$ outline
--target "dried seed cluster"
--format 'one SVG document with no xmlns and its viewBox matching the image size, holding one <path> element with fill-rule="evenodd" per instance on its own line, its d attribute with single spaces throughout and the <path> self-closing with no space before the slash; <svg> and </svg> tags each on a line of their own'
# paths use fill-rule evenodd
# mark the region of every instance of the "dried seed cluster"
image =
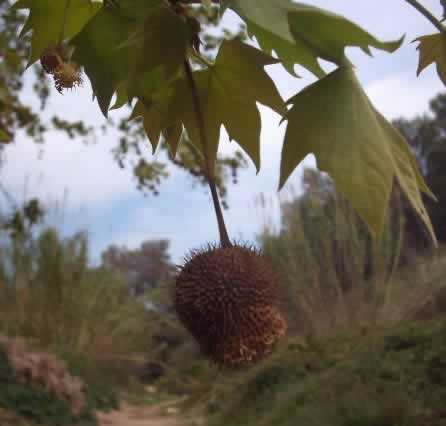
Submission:
<svg viewBox="0 0 446 426">
<path fill-rule="evenodd" d="M 249 247 L 233 246 L 231 247 L 209 247 L 205 250 L 193 252 L 182 268 L 177 278 L 174 293 L 174 303 L 176 311 L 181 321 L 199 343 L 202 352 L 218 364 L 229 367 L 240 367 L 252 364 L 269 353 L 277 341 L 286 333 L 286 322 L 279 307 L 278 278 L 269 259 Z"/>
<path fill-rule="evenodd" d="M 56 89 L 62 94 L 63 89 L 67 88 L 71 89 L 82 84 L 82 80 L 80 68 L 77 64 L 69 60 L 69 55 L 65 46 L 61 44 L 57 45 L 52 45 L 46 48 L 40 58 L 42 67 L 46 73 L 53 75 Z"/>
</svg>

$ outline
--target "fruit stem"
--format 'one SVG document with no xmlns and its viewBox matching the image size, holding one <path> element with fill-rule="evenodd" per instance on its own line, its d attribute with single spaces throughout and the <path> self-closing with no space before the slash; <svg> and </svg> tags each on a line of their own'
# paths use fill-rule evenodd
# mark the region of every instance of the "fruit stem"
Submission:
<svg viewBox="0 0 446 426">
<path fill-rule="evenodd" d="M 204 168 L 208 183 L 211 193 L 219 230 L 220 238 L 221 247 L 232 247 L 226 227 L 221 207 L 215 182 L 214 169 L 210 159 L 209 150 L 209 146 L 205 129 L 205 125 L 203 112 L 196 84 L 190 64 L 187 58 L 185 59 L 184 64 L 185 73 L 191 90 L 195 113 L 200 136 L 200 141 L 203 148 L 204 158 Z"/>
</svg>

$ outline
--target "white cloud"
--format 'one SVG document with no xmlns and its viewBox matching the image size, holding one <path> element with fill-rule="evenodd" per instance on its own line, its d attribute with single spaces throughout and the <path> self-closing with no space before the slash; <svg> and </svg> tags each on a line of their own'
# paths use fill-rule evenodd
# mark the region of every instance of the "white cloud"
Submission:
<svg viewBox="0 0 446 426">
<path fill-rule="evenodd" d="M 29 140 L 22 140 L 5 150 L 6 162 L 2 169 L 2 182 L 10 192 L 20 195 L 26 178 L 27 182 L 27 192 L 29 196 L 38 196 L 44 199 L 54 200 L 63 198 L 65 191 L 69 191 L 69 203 L 76 207 L 87 205 L 91 207 L 103 203 L 118 199 L 133 191 L 135 185 L 132 181 L 130 170 L 120 170 L 110 154 L 111 145 L 106 146 L 104 142 L 87 146 L 83 145 L 80 140 L 70 140 L 63 136 L 52 136 L 43 147 L 39 147 Z M 43 148 L 42 154 L 38 151 Z"/>
<path fill-rule="evenodd" d="M 66 191 L 68 191 L 68 207 L 75 208 L 85 206 L 92 207 L 122 199 L 135 193 L 135 185 L 130 168 L 124 170 L 120 169 L 114 160 L 111 151 L 117 145 L 117 134 L 110 131 L 103 137 L 99 131 L 97 142 L 86 145 L 79 139 L 69 139 L 65 134 L 51 131 L 47 133 L 44 145 L 37 145 L 24 135 L 19 134 L 15 143 L 6 147 L 4 151 L 6 161 L 1 171 L 2 182 L 10 192 L 21 197 L 26 179 L 26 191 L 28 196 L 37 196 L 51 202 L 63 199 Z M 76 121 L 81 120 L 87 125 L 101 126 L 107 121 L 102 115 L 96 102 L 91 99 L 91 86 L 87 83 L 85 87 L 66 92 L 62 95 L 54 90 L 49 99 L 47 108 L 41 115 L 47 120 L 55 114 L 63 119 Z M 31 88 L 33 80 L 31 73 L 29 78 L 25 78 L 26 88 L 22 94 L 22 100 L 38 110 L 39 104 Z M 114 114 L 119 117 L 122 113 Z"/>
<path fill-rule="evenodd" d="M 366 86 L 366 91 L 372 102 L 375 106 L 386 118 L 391 119 L 402 117 L 410 119 L 427 112 L 428 103 L 435 95 L 444 90 L 444 87 L 433 69 L 428 69 L 418 78 L 412 73 L 403 73 L 391 75 L 379 80 L 374 81 Z"/>
</svg>

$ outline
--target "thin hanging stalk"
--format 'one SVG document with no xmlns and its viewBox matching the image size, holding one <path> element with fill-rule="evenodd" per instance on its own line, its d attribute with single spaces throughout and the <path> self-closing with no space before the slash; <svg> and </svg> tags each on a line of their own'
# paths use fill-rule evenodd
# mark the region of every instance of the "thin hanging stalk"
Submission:
<svg viewBox="0 0 446 426">
<path fill-rule="evenodd" d="M 445 28 L 439 20 L 428 10 L 420 3 L 416 0 L 404 0 L 408 3 L 421 13 L 424 16 L 442 33 L 446 33 L 446 29 Z"/>
<path fill-rule="evenodd" d="M 214 169 L 210 159 L 209 145 L 205 129 L 205 125 L 203 112 L 196 84 L 189 61 L 186 59 L 184 62 L 184 66 L 185 74 L 191 90 L 195 113 L 200 136 L 200 142 L 203 148 L 204 158 L 204 168 L 210 190 L 217 219 L 220 237 L 221 247 L 228 247 L 232 246 L 228 234 L 224 220 L 215 182 Z"/>
</svg>

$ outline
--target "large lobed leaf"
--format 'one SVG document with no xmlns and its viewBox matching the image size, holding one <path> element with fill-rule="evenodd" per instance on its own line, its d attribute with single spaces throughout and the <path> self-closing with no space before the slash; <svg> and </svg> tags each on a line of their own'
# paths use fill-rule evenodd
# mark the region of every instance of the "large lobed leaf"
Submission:
<svg viewBox="0 0 446 426">
<path fill-rule="evenodd" d="M 137 57 L 137 51 L 133 46 L 121 47 L 119 46 L 130 37 L 135 30 L 135 22 L 131 18 L 118 14 L 107 8 L 102 8 L 73 40 L 75 51 L 73 58 L 76 62 L 82 65 L 91 82 L 93 90 L 103 114 L 107 115 L 111 99 L 121 81 L 126 80 L 131 68 L 131 64 L 135 62 Z"/>
<path fill-rule="evenodd" d="M 29 60 L 29 65 L 35 62 L 41 55 L 45 49 L 49 46 L 71 38 L 79 32 L 83 27 L 98 11 L 102 4 L 89 0 L 72 0 L 68 2 L 60 0 L 18 0 L 13 7 L 17 9 L 29 9 L 29 16 L 21 32 L 21 36 L 32 31 L 31 40 L 31 48 Z"/>
<path fill-rule="evenodd" d="M 425 68 L 434 63 L 436 64 L 437 72 L 444 85 L 446 85 L 446 35 L 442 33 L 437 33 L 420 37 L 415 40 L 419 42 L 418 49 L 420 54 L 417 75 L 419 75 Z"/>
<path fill-rule="evenodd" d="M 343 17 L 316 7 L 287 0 L 229 0 L 229 6 L 247 22 L 249 35 L 256 37 L 260 47 L 268 53 L 275 51 L 282 63 L 290 73 L 294 74 L 294 65 L 299 64 L 320 78 L 325 74 L 318 61 L 319 58 L 327 60 L 339 65 L 348 63 L 344 51 L 347 46 L 358 46 L 368 54 L 370 46 L 391 52 L 397 49 L 401 44 L 402 40 L 390 42 L 382 42 L 355 24 Z"/>
<path fill-rule="evenodd" d="M 143 126 L 146 134 L 152 146 L 152 154 L 154 154 L 158 144 L 163 129 L 162 126 L 162 116 L 160 112 L 155 109 L 151 108 L 146 108 L 142 101 L 138 101 L 133 110 L 130 120 L 138 117 L 142 117 L 143 121 Z"/>
<path fill-rule="evenodd" d="M 231 41 L 223 41 L 214 65 L 203 71 L 198 71 L 194 73 L 204 116 L 205 128 L 210 158 L 214 163 L 217 153 L 221 126 L 224 126 L 231 140 L 236 140 L 252 160 L 259 171 L 260 165 L 260 140 L 261 120 L 256 101 L 269 107 L 281 115 L 285 114 L 286 107 L 273 82 L 264 70 L 264 66 L 276 63 L 275 59 L 254 48 L 236 39 Z M 193 143 L 204 153 L 204 148 L 201 144 L 199 131 L 190 89 L 186 80 L 182 77 L 175 86 L 175 93 L 168 110 L 167 124 L 178 122 L 183 123 Z"/>
<path fill-rule="evenodd" d="M 217 154 L 221 128 L 223 124 L 231 139 L 236 140 L 249 156 L 259 171 L 260 165 L 260 140 L 261 120 L 256 101 L 269 107 L 281 115 L 286 114 L 286 107 L 273 82 L 264 70 L 264 66 L 276 63 L 275 59 L 254 48 L 237 39 L 230 41 L 223 41 L 214 65 L 205 70 L 193 72 L 204 117 L 205 129 L 211 163 L 214 164 Z M 181 76 L 173 86 L 173 94 L 170 99 L 159 124 L 159 113 L 154 105 L 138 103 L 133 114 L 142 116 L 144 120 L 144 127 L 153 147 L 157 145 L 160 134 L 169 127 L 175 126 L 168 139 L 171 150 L 175 154 L 181 132 L 177 126 L 182 123 L 192 141 L 203 154 L 204 148 L 201 144 L 200 134 L 189 84 L 185 78 Z"/>
<path fill-rule="evenodd" d="M 184 62 L 189 34 L 187 26 L 182 18 L 174 13 L 172 9 L 161 0 L 153 1 L 150 7 L 145 6 L 147 10 L 142 33 L 135 46 L 139 47 L 138 59 L 129 77 L 128 88 L 129 98 L 137 96 L 144 97 L 148 103 L 155 88 L 153 83 L 167 86 L 178 74 Z"/>
<path fill-rule="evenodd" d="M 351 68 L 347 66 L 340 68 L 303 90 L 289 101 L 293 108 L 287 113 L 288 124 L 282 154 L 280 184 L 281 188 L 297 166 L 309 152 L 315 155 L 318 167 L 329 174 L 334 180 L 338 189 L 347 196 L 358 213 L 368 225 L 374 235 L 379 235 L 383 227 L 387 208 L 394 180 L 396 180 L 403 191 L 424 222 L 435 241 L 435 235 L 421 198 L 420 189 L 431 195 L 416 167 L 414 157 L 400 133 L 373 107 Z"/>
<path fill-rule="evenodd" d="M 176 77 L 185 58 L 188 33 L 185 22 L 160 0 L 129 0 L 121 4 L 127 7 L 117 9 L 103 8 L 74 39 L 73 43 L 76 48 L 73 59 L 83 66 L 92 84 L 93 89 L 103 113 L 107 115 L 113 94 L 118 90 L 120 97 L 117 105 L 122 105 L 136 96 L 149 100 L 161 89 L 165 89 L 160 96 L 164 97 L 171 80 Z"/>
<path fill-rule="evenodd" d="M 260 141 L 261 119 L 256 103 L 262 103 L 287 118 L 288 124 L 282 155 L 280 186 L 284 184 L 294 169 L 309 152 L 315 154 L 319 168 L 329 173 L 376 236 L 382 229 L 393 182 L 397 182 L 426 225 L 435 240 L 433 229 L 422 202 L 420 189 L 432 196 L 417 169 L 415 159 L 400 133 L 374 109 L 353 73 L 345 53 L 346 46 L 358 46 L 369 55 L 371 47 L 393 52 L 403 41 L 382 42 L 345 18 L 315 7 L 286 0 L 226 0 L 223 5 L 230 7 L 246 20 L 250 35 L 255 36 L 264 53 L 237 40 L 223 42 L 213 65 L 194 74 L 203 113 L 210 160 L 214 163 L 217 155 L 221 126 L 225 127 L 231 140 L 236 140 L 260 170 Z M 75 48 L 73 59 L 85 68 L 103 114 L 107 115 L 113 95 L 118 94 L 114 109 L 139 98 L 131 117 L 142 116 L 145 130 L 154 150 L 163 136 L 174 156 L 185 130 L 200 152 L 204 152 L 190 87 L 181 71 L 191 37 L 186 21 L 161 0 L 125 0 L 116 7 L 102 7 L 91 0 L 18 0 L 14 7 L 31 10 L 21 34 L 32 31 L 30 63 L 34 62 L 48 45 L 70 39 Z M 288 111 L 273 82 L 264 70 L 264 66 L 280 62 L 294 75 L 294 64 L 299 64 L 322 79 L 291 99 L 292 109 Z M 418 73 L 435 61 L 441 79 L 446 82 L 445 39 L 440 33 L 419 38 L 420 62 Z M 321 58 L 341 66 L 327 77 L 319 64 Z M 268 55 L 276 52 L 279 61 Z M 7 141 L 3 133 L 0 139 Z"/>
</svg>

